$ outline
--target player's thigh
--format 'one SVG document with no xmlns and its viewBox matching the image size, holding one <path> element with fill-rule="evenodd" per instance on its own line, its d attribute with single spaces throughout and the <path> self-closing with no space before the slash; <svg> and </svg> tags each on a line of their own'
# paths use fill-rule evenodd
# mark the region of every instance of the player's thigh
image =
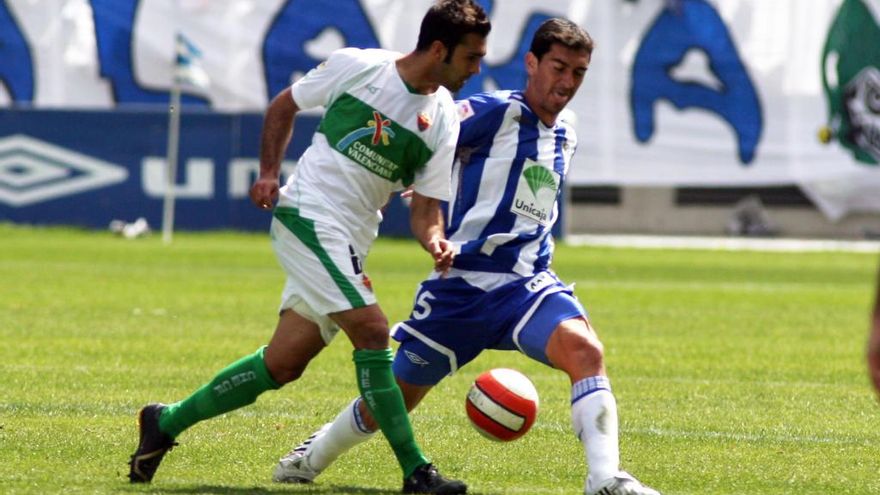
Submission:
<svg viewBox="0 0 880 495">
<path fill-rule="evenodd" d="M 509 340 L 515 347 L 528 356 L 553 367 L 553 361 L 548 355 L 548 344 L 564 322 L 581 320 L 587 321 L 586 311 L 573 295 L 568 291 L 554 287 L 541 294 L 527 305 L 515 323 L 509 335 Z"/>
<path fill-rule="evenodd" d="M 503 329 L 485 309 L 488 305 L 486 292 L 468 285 L 460 279 L 440 279 L 424 282 L 416 295 L 416 302 L 410 318 L 394 326 L 393 337 L 400 343 L 394 361 L 393 368 L 396 376 L 409 384 L 422 386 L 436 384 L 446 376 L 454 373 L 492 345 L 503 333 Z"/>
<path fill-rule="evenodd" d="M 368 280 L 360 267 L 362 262 L 344 237 L 335 229 L 297 217 L 285 218 L 284 222 L 274 217 L 271 228 L 273 248 L 286 276 L 286 280 L 281 299 L 280 311 L 291 309 L 317 324 L 326 343 L 330 343 L 339 329 L 329 314 L 374 305 L 375 299 Z"/>
<path fill-rule="evenodd" d="M 333 226 L 301 219 L 282 221 L 275 217 L 271 229 L 274 249 L 277 257 L 288 278 L 286 290 L 292 291 L 301 298 L 316 312 L 324 315 L 375 304 L 375 297 L 367 279 L 361 268 L 362 260 L 355 254 L 347 237 Z"/>
</svg>

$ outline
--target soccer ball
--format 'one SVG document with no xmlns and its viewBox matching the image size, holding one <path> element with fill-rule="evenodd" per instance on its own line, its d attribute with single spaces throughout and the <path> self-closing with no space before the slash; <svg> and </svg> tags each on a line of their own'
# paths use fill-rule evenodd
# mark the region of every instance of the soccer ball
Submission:
<svg viewBox="0 0 880 495">
<path fill-rule="evenodd" d="M 472 385 L 467 395 L 465 408 L 469 419 L 476 430 L 484 436 L 492 440 L 507 442 L 521 437 L 529 430 L 535 421 L 539 402 L 537 391 L 531 381 L 523 374 L 513 369 L 497 368 L 481 373 Z"/>
</svg>

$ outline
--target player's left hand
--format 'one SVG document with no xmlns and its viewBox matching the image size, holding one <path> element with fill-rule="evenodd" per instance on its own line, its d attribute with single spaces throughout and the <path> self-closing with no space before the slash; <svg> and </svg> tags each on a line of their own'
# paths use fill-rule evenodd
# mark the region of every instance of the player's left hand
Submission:
<svg viewBox="0 0 880 495">
<path fill-rule="evenodd" d="M 433 237 L 428 243 L 428 250 L 434 260 L 434 269 L 444 275 L 446 274 L 451 267 L 455 254 L 455 247 L 452 242 L 445 238 Z"/>
</svg>

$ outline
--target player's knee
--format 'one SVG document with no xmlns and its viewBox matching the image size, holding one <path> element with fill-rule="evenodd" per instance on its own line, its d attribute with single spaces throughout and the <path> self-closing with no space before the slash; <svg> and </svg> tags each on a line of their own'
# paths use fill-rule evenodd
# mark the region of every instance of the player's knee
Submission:
<svg viewBox="0 0 880 495">
<path fill-rule="evenodd" d="M 585 325 L 578 325 L 574 331 L 571 331 L 566 334 L 567 340 L 566 346 L 572 348 L 582 360 L 590 365 L 603 366 L 604 358 L 604 347 L 597 334 L 590 324 L 589 320 L 578 320 Z"/>
<path fill-rule="evenodd" d="M 589 338 L 581 334 L 570 339 L 566 346 L 569 351 L 577 360 L 589 365 L 602 366 L 604 359 L 604 346 L 597 338 Z"/>
<path fill-rule="evenodd" d="M 282 385 L 292 382 L 300 378 L 306 369 L 306 364 L 298 365 L 294 365 L 274 364 L 270 366 L 267 362 L 267 370 L 275 382 Z"/>
<path fill-rule="evenodd" d="M 557 334 L 551 340 L 548 350 L 548 356 L 553 363 L 564 370 L 576 375 L 584 373 L 595 373 L 604 368 L 604 346 L 596 336 L 594 332 L 574 331 L 568 328 L 557 330 Z"/>
<path fill-rule="evenodd" d="M 389 329 L 387 320 L 381 319 L 377 319 L 359 323 L 349 334 L 356 348 L 365 349 L 386 349 L 389 345 Z"/>
</svg>

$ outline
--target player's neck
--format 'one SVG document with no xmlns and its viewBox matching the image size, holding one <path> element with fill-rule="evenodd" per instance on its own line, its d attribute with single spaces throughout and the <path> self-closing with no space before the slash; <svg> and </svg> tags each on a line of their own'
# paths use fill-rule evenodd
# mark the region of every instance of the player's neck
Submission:
<svg viewBox="0 0 880 495">
<path fill-rule="evenodd" d="M 555 124 L 559 114 L 557 113 L 553 113 L 543 110 L 539 104 L 540 102 L 539 97 L 531 93 L 528 88 L 523 93 L 526 103 L 533 112 L 545 126 L 552 128 Z"/>
<path fill-rule="evenodd" d="M 417 52 L 411 52 L 396 61 L 397 72 L 405 84 L 414 92 L 420 94 L 431 94 L 437 91 L 440 85 L 436 78 L 432 69 L 432 63 L 425 55 Z"/>
</svg>

